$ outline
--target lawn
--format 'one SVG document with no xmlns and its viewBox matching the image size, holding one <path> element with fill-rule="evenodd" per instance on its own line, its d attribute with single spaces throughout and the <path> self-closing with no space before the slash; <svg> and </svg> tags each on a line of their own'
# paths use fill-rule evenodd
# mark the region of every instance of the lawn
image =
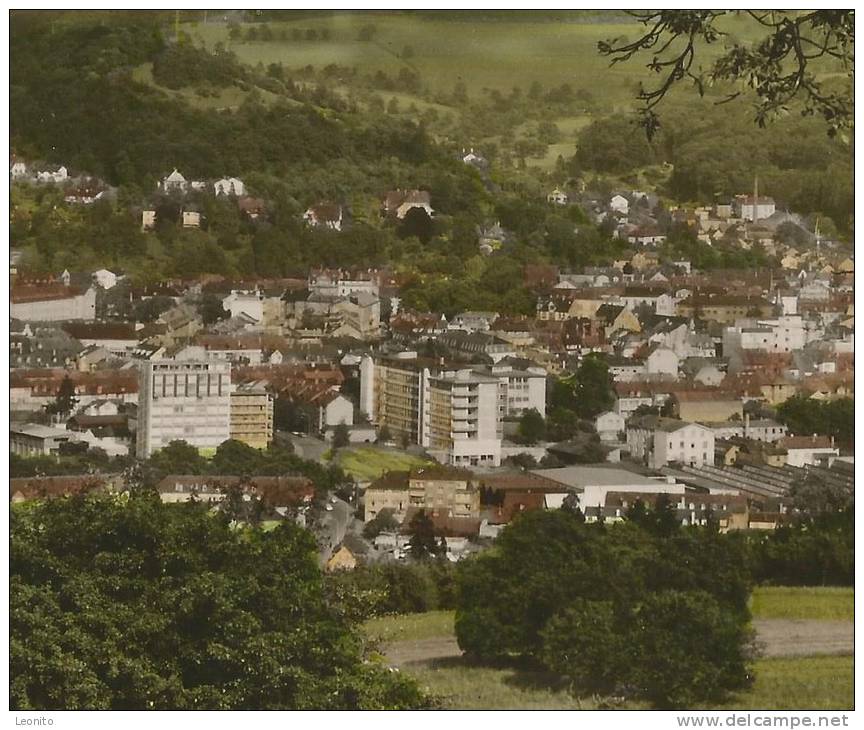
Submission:
<svg viewBox="0 0 864 730">
<path fill-rule="evenodd" d="M 797 619 L 854 620 L 854 588 L 837 587 L 760 587 L 753 591 L 751 608 L 754 618 L 765 619 Z"/>
<path fill-rule="evenodd" d="M 478 665 L 460 657 L 449 657 L 423 662 L 411 662 L 403 665 L 402 670 L 414 677 L 430 692 L 441 698 L 444 706 L 453 709 L 603 709 L 605 705 L 597 698 L 578 699 L 571 696 L 548 675 L 520 670 L 512 667 Z M 850 656 L 814 656 L 808 657 L 759 659 L 754 665 L 756 679 L 752 687 L 721 706 L 707 709 L 826 710 L 851 708 L 853 704 L 853 674 L 854 658 Z M 761 587 L 753 591 L 754 618 L 782 618 L 852 620 L 853 589 Z M 389 616 L 372 619 L 364 625 L 364 632 L 378 642 L 413 642 L 453 636 L 454 611 L 435 611 L 423 614 Z M 627 703 L 621 709 L 640 709 L 636 703 Z"/>
<path fill-rule="evenodd" d="M 366 622 L 363 627 L 365 634 L 371 638 L 381 642 L 409 641 L 454 635 L 454 611 L 432 611 L 426 613 L 397 615 L 374 618 Z"/>
<path fill-rule="evenodd" d="M 420 457 L 399 450 L 370 447 L 345 448 L 340 450 L 333 461 L 346 472 L 353 476 L 357 481 L 364 482 L 372 481 L 387 471 L 404 471 L 431 463 Z"/>
</svg>

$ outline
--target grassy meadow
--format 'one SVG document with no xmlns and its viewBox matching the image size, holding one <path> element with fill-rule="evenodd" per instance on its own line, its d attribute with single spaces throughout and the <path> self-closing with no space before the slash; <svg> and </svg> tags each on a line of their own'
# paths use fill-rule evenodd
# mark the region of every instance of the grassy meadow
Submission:
<svg viewBox="0 0 864 730">
<path fill-rule="evenodd" d="M 439 697 L 444 707 L 452 709 L 553 709 L 562 710 L 611 708 L 602 698 L 574 698 L 552 677 L 544 673 L 507 666 L 491 666 L 473 663 L 461 656 L 406 663 L 401 669 L 414 677 L 429 691 Z M 755 662 L 755 681 L 752 687 L 721 706 L 692 709 L 834 710 L 850 708 L 854 705 L 853 656 L 813 656 L 789 658 L 762 658 Z M 753 592 L 752 608 L 755 619 L 797 619 L 852 620 L 854 590 L 843 588 L 760 587 Z M 382 644 L 453 638 L 453 611 L 434 611 L 429 613 L 379 617 L 365 623 L 364 632 L 373 640 Z M 645 709 L 641 704 L 625 703 L 619 709 Z"/>
<path fill-rule="evenodd" d="M 363 447 L 343 448 L 333 458 L 334 462 L 360 482 L 372 481 L 388 471 L 404 471 L 430 463 L 428 461 L 403 451 L 364 446 Z"/>
<path fill-rule="evenodd" d="M 811 619 L 849 621 L 854 620 L 854 589 L 842 587 L 820 587 L 816 588 L 798 587 L 767 586 L 757 588 L 752 595 L 751 610 L 755 618 L 766 619 Z"/>
</svg>

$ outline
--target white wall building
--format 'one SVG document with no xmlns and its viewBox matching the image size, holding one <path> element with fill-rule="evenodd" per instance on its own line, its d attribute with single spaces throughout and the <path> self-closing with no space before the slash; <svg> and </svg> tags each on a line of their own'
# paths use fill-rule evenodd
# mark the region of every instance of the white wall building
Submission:
<svg viewBox="0 0 864 730">
<path fill-rule="evenodd" d="M 602 441 L 613 442 L 617 442 L 619 438 L 619 434 L 625 432 L 625 420 L 622 415 L 613 411 L 606 411 L 598 415 L 595 419 L 595 428 Z"/>
<path fill-rule="evenodd" d="M 160 360 L 143 363 L 140 374 L 137 441 L 137 458 L 147 458 L 155 451 L 166 446 L 173 440 L 183 440 L 200 449 L 214 449 L 230 437 L 230 363 L 214 361 L 209 362 Z"/>
<path fill-rule="evenodd" d="M 262 321 L 264 317 L 264 303 L 262 295 L 256 291 L 251 292 L 233 290 L 230 294 L 222 300 L 223 309 L 230 313 L 231 317 L 236 317 L 244 315 L 258 322 Z"/>
<path fill-rule="evenodd" d="M 233 177 L 229 177 L 218 180 L 214 183 L 214 193 L 216 196 L 225 195 L 232 195 L 240 198 L 246 194 L 245 184 L 239 179 Z"/>
<path fill-rule="evenodd" d="M 96 291 L 92 287 L 81 294 L 71 289 L 66 292 L 54 291 L 48 293 L 43 297 L 39 297 L 37 293 L 32 296 L 19 296 L 13 287 L 10 311 L 10 317 L 26 321 L 37 321 L 41 322 L 83 320 L 92 322 L 95 318 Z"/>
</svg>

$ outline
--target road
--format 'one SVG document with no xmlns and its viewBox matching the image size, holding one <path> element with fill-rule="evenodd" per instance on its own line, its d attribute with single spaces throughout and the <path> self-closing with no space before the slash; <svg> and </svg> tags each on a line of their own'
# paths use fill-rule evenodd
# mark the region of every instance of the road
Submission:
<svg viewBox="0 0 864 730">
<path fill-rule="evenodd" d="M 851 654 L 854 650 L 854 623 L 845 621 L 767 619 L 753 621 L 757 634 L 757 646 L 761 657 L 788 657 L 822 655 Z M 390 665 L 395 666 L 461 657 L 462 653 L 454 637 L 443 636 L 423 640 L 395 642 L 383 646 Z"/>
</svg>

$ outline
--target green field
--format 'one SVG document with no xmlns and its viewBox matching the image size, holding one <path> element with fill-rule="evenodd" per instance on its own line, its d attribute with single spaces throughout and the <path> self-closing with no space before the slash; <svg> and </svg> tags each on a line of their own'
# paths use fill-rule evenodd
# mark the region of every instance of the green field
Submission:
<svg viewBox="0 0 864 730">
<path fill-rule="evenodd" d="M 854 589 L 842 587 L 820 587 L 816 588 L 800 587 L 760 587 L 753 591 L 751 608 L 754 618 L 769 619 L 804 619 L 845 620 L 852 621 L 854 617 Z"/>
<path fill-rule="evenodd" d="M 340 450 L 334 459 L 334 463 L 341 466 L 343 470 L 360 482 L 371 481 L 388 471 L 404 471 L 430 463 L 424 459 L 402 451 L 370 447 L 345 448 Z"/>
<path fill-rule="evenodd" d="M 450 709 L 602 709 L 606 707 L 598 698 L 574 698 L 549 675 L 509 667 L 478 665 L 459 656 L 438 660 L 410 662 L 401 667 Z M 693 709 L 806 709 L 817 710 L 846 709 L 854 706 L 853 676 L 854 658 L 850 656 L 813 656 L 815 657 L 758 659 L 755 663 L 755 681 L 753 687 L 719 707 Z M 755 619 L 778 618 L 852 620 L 853 590 L 842 588 L 807 588 L 761 587 L 754 591 L 752 605 Z M 364 624 L 364 631 L 372 640 L 385 644 L 392 642 L 413 642 L 453 636 L 453 611 L 434 611 L 429 613 L 375 618 Z M 639 704 L 627 703 L 621 709 L 641 709 Z"/>
</svg>

